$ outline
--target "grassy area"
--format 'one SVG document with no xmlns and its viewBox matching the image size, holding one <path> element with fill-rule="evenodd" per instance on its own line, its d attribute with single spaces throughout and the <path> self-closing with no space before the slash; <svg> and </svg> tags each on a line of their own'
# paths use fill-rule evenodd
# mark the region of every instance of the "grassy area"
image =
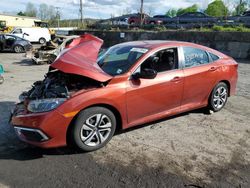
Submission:
<svg viewBox="0 0 250 188">
<path fill-rule="evenodd" d="M 250 28 L 249 28 L 242 26 L 220 26 L 216 25 L 211 28 L 205 28 L 195 29 L 194 31 L 210 32 L 216 31 L 219 32 L 250 32 Z"/>
<path fill-rule="evenodd" d="M 166 27 L 167 26 L 161 25 L 154 25 L 150 24 L 141 26 L 137 25 L 130 26 L 128 25 L 119 25 L 97 24 L 89 23 L 85 22 L 84 24 L 80 26 L 78 25 L 79 30 L 80 29 L 86 30 L 101 31 L 106 31 L 135 32 L 133 31 L 140 32 L 150 31 L 153 32 L 176 31 L 188 31 L 209 32 L 250 32 L 250 28 L 242 25 L 225 25 L 223 26 L 219 25 L 209 26 L 205 26 L 193 25 L 194 28 L 185 28 L 185 26 L 178 25 L 174 25 Z"/>
</svg>

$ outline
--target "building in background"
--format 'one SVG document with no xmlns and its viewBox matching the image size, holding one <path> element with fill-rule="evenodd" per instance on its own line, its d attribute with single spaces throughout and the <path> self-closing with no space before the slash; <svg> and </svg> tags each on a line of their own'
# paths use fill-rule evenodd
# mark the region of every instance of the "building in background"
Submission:
<svg viewBox="0 0 250 188">
<path fill-rule="evenodd" d="M 6 23 L 6 26 L 15 27 L 33 27 L 37 26 L 36 22 L 37 23 L 41 22 L 41 20 L 37 18 L 33 17 L 20 16 L 14 15 L 4 14 L 0 14 L 0 21 L 1 21 Z"/>
</svg>

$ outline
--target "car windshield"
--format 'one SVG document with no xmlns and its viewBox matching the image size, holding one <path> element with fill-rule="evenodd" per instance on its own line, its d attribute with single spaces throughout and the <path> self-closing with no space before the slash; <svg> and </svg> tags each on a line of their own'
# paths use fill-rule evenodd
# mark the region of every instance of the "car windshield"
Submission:
<svg viewBox="0 0 250 188">
<path fill-rule="evenodd" d="M 148 51 L 148 49 L 139 47 L 131 46 L 117 45 L 99 53 L 98 61 L 98 65 L 102 68 L 102 70 L 108 74 L 113 76 L 122 74 L 128 71 L 133 64 L 144 54 Z"/>
</svg>

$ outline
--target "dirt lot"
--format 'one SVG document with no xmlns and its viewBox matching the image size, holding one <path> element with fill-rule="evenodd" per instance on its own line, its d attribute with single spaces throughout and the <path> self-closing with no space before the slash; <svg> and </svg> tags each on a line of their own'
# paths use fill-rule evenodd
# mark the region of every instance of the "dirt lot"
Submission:
<svg viewBox="0 0 250 188">
<path fill-rule="evenodd" d="M 250 187 L 250 61 L 240 62 L 239 67 L 239 79 L 237 96 L 231 97 L 226 106 L 221 112 L 210 115 L 204 114 L 202 110 L 195 111 L 139 127 L 116 135 L 106 147 L 98 151 L 90 153 L 77 153 L 66 148 L 45 150 L 30 147 L 18 140 L 8 122 L 11 109 L 16 102 L 21 91 L 28 89 L 33 82 L 42 78 L 48 67 L 47 65 L 37 66 L 33 65 L 21 55 L 9 53 L 0 53 L 0 62 L 6 69 L 5 82 L 0 88 L 0 187 L 227 187 Z"/>
</svg>

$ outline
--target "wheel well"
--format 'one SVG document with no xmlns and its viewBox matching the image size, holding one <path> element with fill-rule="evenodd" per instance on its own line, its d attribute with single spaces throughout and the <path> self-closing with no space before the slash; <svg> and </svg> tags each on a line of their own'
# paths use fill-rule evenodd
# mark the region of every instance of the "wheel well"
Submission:
<svg viewBox="0 0 250 188">
<path fill-rule="evenodd" d="M 46 42 L 47 41 L 44 37 L 40 37 L 38 41 L 40 42 L 40 40 L 44 40 Z"/>
<path fill-rule="evenodd" d="M 223 81 L 219 81 L 226 84 L 228 88 L 228 97 L 230 97 L 230 88 L 231 90 L 230 82 L 226 80 L 221 80 Z"/>
<path fill-rule="evenodd" d="M 16 44 L 12 47 L 15 48 L 17 46 L 19 46 L 23 48 L 24 48 L 24 46 L 20 44 Z"/>
<path fill-rule="evenodd" d="M 66 138 L 67 144 L 73 144 L 71 143 L 70 134 L 72 129 L 77 117 L 78 117 L 78 114 L 82 111 L 88 108 L 95 107 L 103 107 L 108 109 L 112 112 L 114 113 L 117 123 L 116 130 L 116 132 L 122 129 L 122 120 L 120 112 L 114 107 L 112 105 L 104 104 L 94 104 L 96 105 L 89 106 L 83 109 L 76 114 L 70 123 L 68 127 L 67 132 Z"/>
<path fill-rule="evenodd" d="M 222 80 L 220 81 L 216 84 L 221 83 L 225 83 L 227 85 L 228 89 L 228 97 L 230 97 L 230 89 L 231 85 L 230 87 L 230 82 L 226 80 Z M 216 86 L 217 85 L 215 85 L 211 92 L 210 92 L 208 100 L 210 100 L 213 90 Z"/>
</svg>

